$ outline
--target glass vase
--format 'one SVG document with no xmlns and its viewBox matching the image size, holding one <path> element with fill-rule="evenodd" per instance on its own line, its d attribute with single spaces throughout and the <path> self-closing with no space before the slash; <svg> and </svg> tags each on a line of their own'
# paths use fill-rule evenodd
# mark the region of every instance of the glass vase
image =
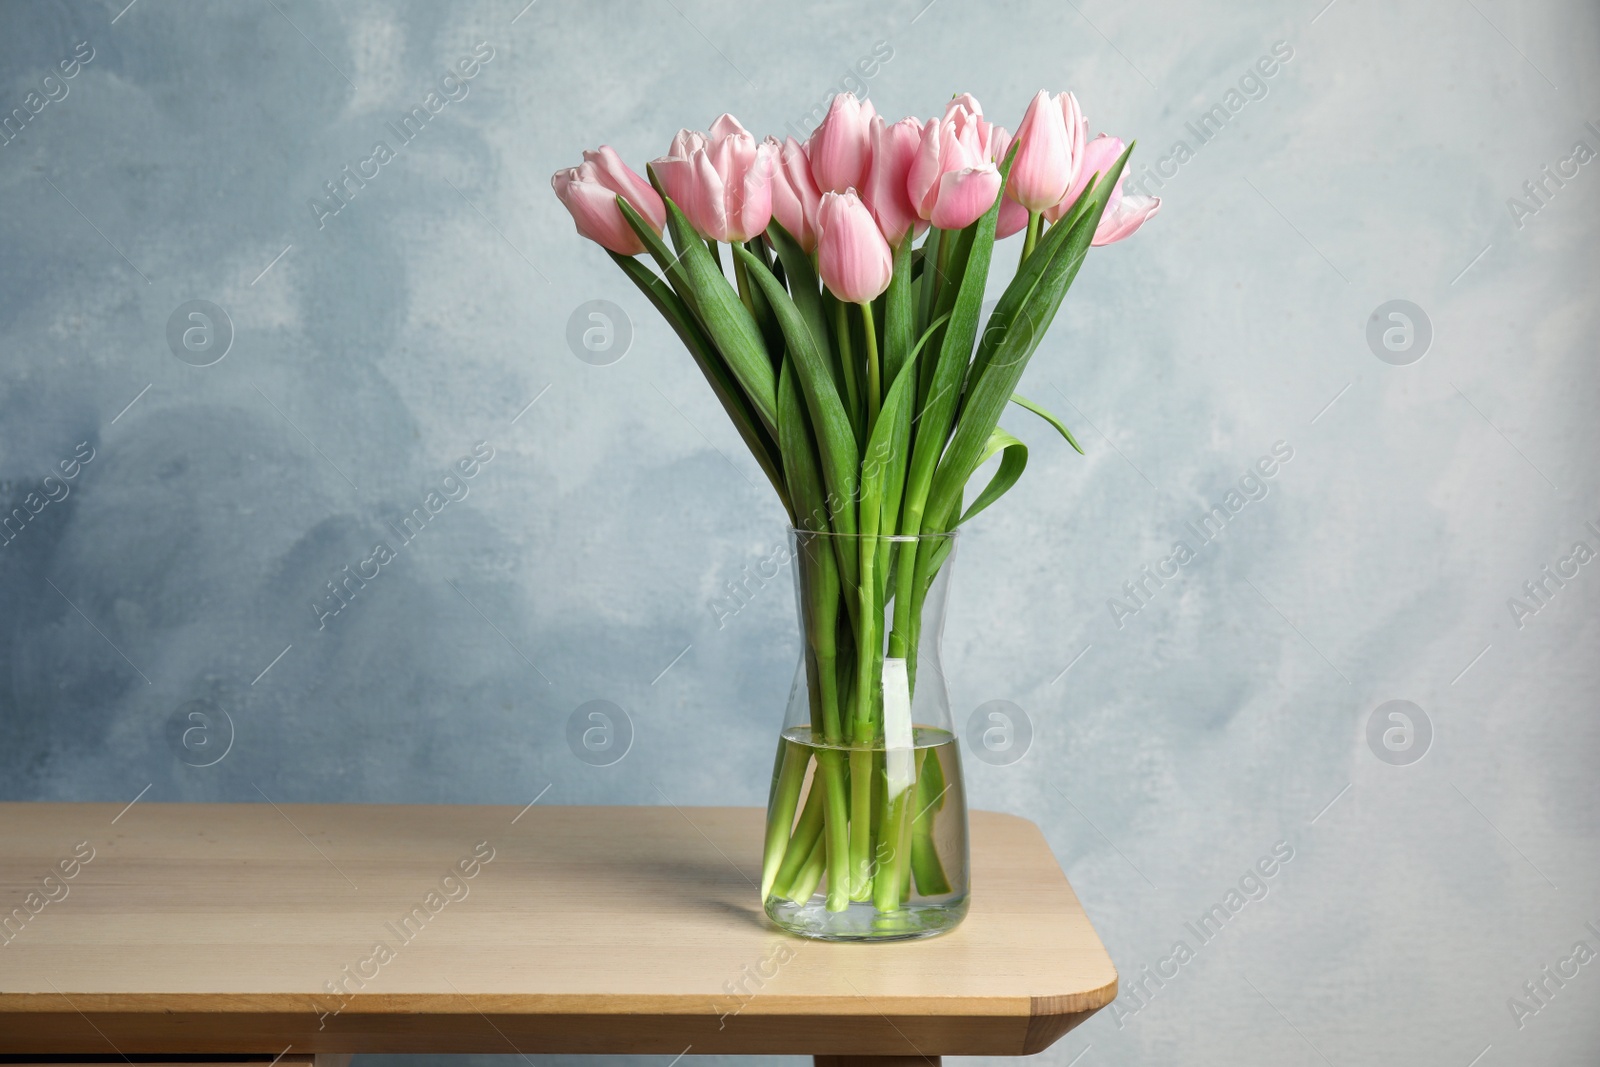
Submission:
<svg viewBox="0 0 1600 1067">
<path fill-rule="evenodd" d="M 761 892 L 766 913 L 779 927 L 801 936 L 831 940 L 898 940 L 939 934 L 958 925 L 968 907 L 968 822 L 960 759 L 939 652 L 956 534 L 869 537 L 789 530 L 803 648 L 778 745 L 769 800 Z"/>
</svg>

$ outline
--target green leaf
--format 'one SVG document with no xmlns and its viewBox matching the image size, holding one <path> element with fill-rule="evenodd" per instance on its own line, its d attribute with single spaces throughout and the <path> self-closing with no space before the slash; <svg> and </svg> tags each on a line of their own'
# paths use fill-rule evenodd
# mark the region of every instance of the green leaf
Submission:
<svg viewBox="0 0 1600 1067">
<path fill-rule="evenodd" d="M 698 317 L 767 428 L 775 429 L 776 374 L 755 318 L 740 300 L 735 290 L 715 262 L 705 244 L 676 205 L 665 197 L 668 222 Z M 735 245 L 735 253 L 742 253 L 754 263 L 760 261 Z M 762 265 L 761 272 L 770 278 L 770 272 Z"/>
<path fill-rule="evenodd" d="M 1052 320 L 1083 261 L 1110 194 L 1132 148 L 1131 144 L 1099 185 L 1084 197 L 1088 202 L 1062 234 L 1053 226 L 1012 284 L 1027 284 L 1025 278 L 1036 261 L 1048 258 L 1048 264 L 1032 284 L 1017 311 L 1033 328 L 1005 330 L 994 346 L 992 359 L 975 383 L 933 481 L 926 508 L 927 516 L 938 522 L 951 515 L 962 488 L 977 465 L 983 449 L 1043 333 Z"/>
<path fill-rule="evenodd" d="M 797 382 L 792 357 L 786 355 L 781 368 L 778 389 L 778 441 L 784 475 L 793 499 L 793 526 L 799 530 L 825 532 L 829 530 L 829 517 L 814 439 Z"/>
<path fill-rule="evenodd" d="M 1021 266 L 1002 294 L 978 342 L 978 349 L 964 381 L 962 411 L 972 393 L 975 383 L 982 377 L 1001 342 L 1010 334 L 1019 331 L 1036 342 L 1042 338 L 1046 324 L 1039 321 L 1030 303 L 1048 269 L 1053 257 L 1072 233 L 1074 227 L 1095 202 L 1095 192 L 1099 187 L 1092 181 L 1069 214 L 1049 229 L 1031 257 Z M 1017 339 L 1012 337 L 1013 352 Z"/>
<path fill-rule="evenodd" d="M 761 288 L 778 318 L 806 403 L 817 444 L 833 532 L 853 536 L 857 531 L 856 497 L 860 455 L 852 427 L 832 377 L 825 352 L 820 349 L 794 300 L 758 258 L 736 245 L 733 252 L 742 258 L 752 280 Z M 848 588 L 856 585 L 855 553 L 840 552 L 840 567 Z"/>
<path fill-rule="evenodd" d="M 671 250 L 663 239 L 626 199 L 619 195 L 616 199 L 617 204 L 626 220 L 656 261 L 664 277 L 690 308 L 694 308 L 693 295 L 688 276 L 679 259 Z"/>
<path fill-rule="evenodd" d="M 828 513 L 815 442 L 797 381 L 793 358 L 786 355 L 779 372 L 778 399 L 778 436 L 784 471 L 795 502 L 796 530 L 827 532 Z M 798 550 L 805 558 L 794 561 L 802 592 L 801 608 L 806 622 L 802 629 L 815 654 L 807 662 L 813 672 L 835 659 L 840 588 L 836 546 L 826 543 L 834 538 L 809 539 L 797 534 Z M 812 673 L 813 720 L 830 739 L 840 737 L 837 696 L 823 687 L 821 676 Z"/>
<path fill-rule="evenodd" d="M 821 350 L 827 350 L 830 330 L 822 303 L 817 275 L 810 258 L 790 234 L 774 219 L 768 227 L 767 237 L 776 252 L 783 267 L 791 297 Z"/>
<path fill-rule="evenodd" d="M 941 231 L 939 235 L 939 259 L 947 260 L 941 265 L 936 259 L 933 272 L 934 276 L 933 289 L 935 296 L 931 307 L 930 318 L 952 314 L 967 267 L 979 223 L 975 223 L 962 231 Z M 934 393 L 932 381 L 940 365 L 938 359 L 929 359 L 922 362 L 919 390 L 920 404 L 925 407 Z M 943 332 L 935 335 L 934 351 L 942 350 Z"/>
<path fill-rule="evenodd" d="M 991 504 L 1016 484 L 1027 464 L 1028 450 L 1025 444 L 1004 430 L 996 427 L 991 433 L 977 467 L 997 453 L 1002 453 L 1000 464 L 996 472 L 980 494 L 961 516 L 956 525 L 964 523 Z"/>
<path fill-rule="evenodd" d="M 646 296 L 674 329 L 697 364 L 752 454 L 772 484 L 793 522 L 796 516 L 784 479 L 779 470 L 780 455 L 778 446 L 761 422 L 746 396 L 723 363 L 715 348 L 689 309 L 667 283 L 635 258 L 607 252 Z"/>
<path fill-rule="evenodd" d="M 906 533 L 917 533 L 939 461 L 944 450 L 960 397 L 961 387 L 971 354 L 1003 195 L 1003 191 L 973 228 L 970 249 L 961 268 L 959 287 L 944 334 L 929 392 L 919 412 L 906 493 Z M 1001 168 L 1003 190 L 1020 142 L 1014 143 Z"/>
<path fill-rule="evenodd" d="M 929 230 L 928 235 L 920 252 L 922 263 L 922 270 L 918 281 L 917 304 L 917 322 L 924 325 L 933 319 L 937 272 L 936 267 L 940 244 L 944 237 L 943 231 L 934 228 Z"/>
<path fill-rule="evenodd" d="M 783 353 L 783 341 L 775 319 L 761 291 L 746 281 L 744 288 L 749 299 L 749 306 L 756 320 L 766 348 L 777 372 Z M 771 268 L 771 264 L 766 259 L 766 251 L 757 238 L 745 243 L 747 248 Z"/>
<path fill-rule="evenodd" d="M 915 333 L 915 319 L 914 296 L 912 289 L 911 240 L 908 236 L 895 251 L 893 272 L 884 303 L 883 328 L 883 385 L 886 390 L 891 389 L 902 367 L 908 360 Z"/>
<path fill-rule="evenodd" d="M 1011 402 L 1016 404 L 1037 415 L 1056 429 L 1062 436 L 1080 455 L 1085 454 L 1083 450 L 1064 423 L 1050 411 L 1014 392 L 1010 398 Z"/>
<path fill-rule="evenodd" d="M 862 456 L 860 533 L 865 537 L 894 533 L 905 476 L 911 421 L 911 409 L 915 387 L 914 372 L 900 375 L 890 389 Z"/>
</svg>

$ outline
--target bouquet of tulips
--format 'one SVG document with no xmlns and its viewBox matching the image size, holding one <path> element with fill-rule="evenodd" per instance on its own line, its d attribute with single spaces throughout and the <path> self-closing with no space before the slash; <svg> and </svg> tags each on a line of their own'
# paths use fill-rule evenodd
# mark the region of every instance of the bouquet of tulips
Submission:
<svg viewBox="0 0 1600 1067">
<path fill-rule="evenodd" d="M 813 735 L 850 750 L 848 761 L 817 763 L 827 788 L 812 788 L 807 814 L 793 825 L 804 762 L 780 765 L 769 823 L 762 892 L 808 898 L 825 870 L 830 912 L 870 898 L 881 912 L 893 912 L 906 894 L 905 856 L 917 865 L 915 818 L 905 813 L 914 771 L 883 769 L 883 736 L 908 695 L 885 690 L 914 688 L 922 599 L 948 551 L 949 540 L 926 536 L 953 530 L 1012 488 L 1026 464 L 1026 448 L 997 424 L 1010 402 L 1043 418 L 1078 448 L 1062 421 L 1016 392 L 1016 385 L 1090 248 L 1127 238 L 1157 211 L 1160 200 L 1121 190 L 1127 151 L 1117 137 L 1092 137 L 1073 94 L 1037 94 L 1014 135 L 988 121 L 972 95 L 956 96 L 938 119 L 888 122 L 850 94 L 837 95 L 809 142 L 757 140 L 730 114 L 715 120 L 708 133 L 681 131 L 643 179 L 605 145 L 551 182 L 581 234 L 601 244 L 677 332 L 770 481 L 797 531 L 822 535 L 801 567 Z M 979 318 L 995 240 L 1023 232 L 1017 271 L 980 332 Z M 998 453 L 998 469 L 973 500 L 964 501 L 969 478 Z M 873 794 L 873 744 L 886 788 Z"/>
</svg>

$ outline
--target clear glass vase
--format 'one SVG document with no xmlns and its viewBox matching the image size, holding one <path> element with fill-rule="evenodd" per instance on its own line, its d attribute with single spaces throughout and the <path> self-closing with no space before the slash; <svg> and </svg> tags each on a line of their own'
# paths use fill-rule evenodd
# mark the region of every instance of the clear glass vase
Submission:
<svg viewBox="0 0 1600 1067">
<path fill-rule="evenodd" d="M 803 647 L 780 738 L 769 799 L 761 894 L 766 913 L 779 927 L 799 935 L 828 940 L 897 940 L 935 935 L 958 925 L 968 907 L 968 823 L 960 758 L 939 654 L 955 533 L 918 536 L 855 536 L 790 530 Z"/>
</svg>

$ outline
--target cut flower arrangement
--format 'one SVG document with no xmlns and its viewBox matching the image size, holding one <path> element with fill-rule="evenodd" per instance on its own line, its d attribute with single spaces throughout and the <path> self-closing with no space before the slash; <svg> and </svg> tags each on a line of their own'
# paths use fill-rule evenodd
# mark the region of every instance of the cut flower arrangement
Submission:
<svg viewBox="0 0 1600 1067">
<path fill-rule="evenodd" d="M 681 130 L 643 178 L 605 145 L 551 180 L 581 234 L 602 245 L 679 335 L 778 495 L 790 519 L 804 645 L 772 776 L 761 890 L 765 911 L 780 927 L 811 937 L 870 940 L 924 936 L 952 928 L 965 913 L 968 897 L 965 799 L 938 647 L 957 528 L 1017 484 L 1027 460 L 1025 445 L 998 425 L 1008 403 L 1040 416 L 1078 448 L 1062 421 L 1015 390 L 1090 248 L 1128 238 L 1159 209 L 1160 199 L 1122 191 L 1128 148 L 1115 136 L 1092 136 L 1074 94 L 1039 92 L 1013 134 L 988 121 L 970 93 L 953 98 L 940 118 L 888 122 L 852 95 L 840 94 L 809 141 L 757 139 L 727 114 L 704 132 Z M 1022 234 L 1017 270 L 986 322 L 978 321 L 996 240 Z M 996 455 L 995 472 L 969 501 L 968 481 Z"/>
</svg>

